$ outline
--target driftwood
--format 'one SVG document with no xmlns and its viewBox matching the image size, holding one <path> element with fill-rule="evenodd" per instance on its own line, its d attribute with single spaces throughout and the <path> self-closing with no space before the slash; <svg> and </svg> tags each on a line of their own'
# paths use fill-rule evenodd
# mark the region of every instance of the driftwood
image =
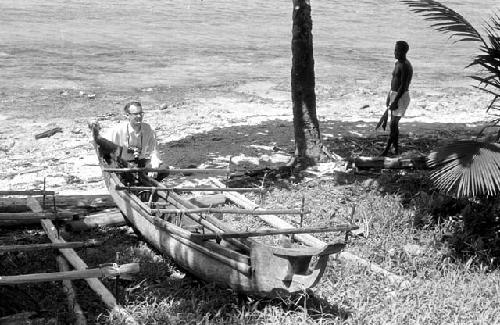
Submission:
<svg viewBox="0 0 500 325">
<path fill-rule="evenodd" d="M 112 277 L 125 274 L 139 273 L 140 268 L 138 263 L 131 263 L 117 266 L 105 266 L 93 269 L 85 269 L 61 272 L 45 273 L 37 273 L 20 275 L 10 276 L 0 276 L 0 285 L 7 285 L 44 282 L 67 280 L 83 279 L 107 277 L 111 276 Z"/>
<path fill-rule="evenodd" d="M 426 160 L 426 156 L 418 156 L 411 158 L 400 158 L 378 157 L 354 157 L 348 159 L 348 167 L 355 167 L 359 169 L 429 169 Z"/>
<path fill-rule="evenodd" d="M 283 209 L 285 210 L 262 210 L 240 209 L 230 209 L 208 208 L 197 208 L 175 209 L 163 209 L 151 208 L 151 213 L 155 213 L 176 214 L 181 214 L 204 213 L 211 213 L 234 214 L 257 215 L 268 215 L 272 214 L 291 215 L 301 215 L 308 214 L 311 212 L 307 210 L 302 211 L 300 210 Z"/>
<path fill-rule="evenodd" d="M 382 268 L 376 264 L 361 258 L 353 254 L 346 252 L 340 252 L 338 257 L 365 267 L 375 273 L 381 274 L 388 278 L 391 283 L 401 286 L 404 286 L 408 284 L 407 280 L 403 277 L 397 275 Z M 259 206 L 239 193 L 235 193 L 227 192 L 226 196 L 234 203 L 246 209 L 254 209 Z M 318 247 L 322 247 L 327 244 L 319 239 L 309 234 L 296 234 L 294 238 L 309 246 Z M 270 215 L 258 216 L 261 219 L 270 225 L 276 228 L 289 228 L 293 226 L 276 216 Z M 223 183 L 214 178 L 209 179 L 217 186 L 226 187 Z"/>
<path fill-rule="evenodd" d="M 110 210 L 100 212 L 95 214 L 89 215 L 84 217 L 79 220 L 66 221 L 65 224 L 66 229 L 72 231 L 85 231 L 99 227 L 106 226 L 123 226 L 128 224 L 119 210 L 115 208 Z"/>
<path fill-rule="evenodd" d="M 48 249 L 72 248 L 93 247 L 102 245 L 101 241 L 90 239 L 92 240 L 84 241 L 73 242 L 57 243 L 37 244 L 21 245 L 4 245 L 0 246 L 0 253 L 14 252 L 27 251 L 34 251 Z"/>
<path fill-rule="evenodd" d="M 347 231 L 359 228 L 356 226 L 344 225 L 340 225 L 335 227 L 322 227 L 300 228 L 294 228 L 268 229 L 256 231 L 244 232 L 228 232 L 208 234 L 199 234 L 193 233 L 191 236 L 194 238 L 202 240 L 216 239 L 237 238 L 246 238 L 262 236 L 275 235 L 297 234 L 312 233 L 334 232 Z"/>
<path fill-rule="evenodd" d="M 124 320 L 124 324 L 139 324 L 124 308 L 117 304 L 115 297 L 112 294 L 104 285 L 101 281 L 95 278 L 90 278 L 86 280 L 90 287 L 95 291 L 105 304 L 111 311 L 112 316 L 115 315 L 119 318 Z M 77 270 L 83 270 L 88 268 L 87 264 L 79 257 L 73 249 L 60 249 L 60 251 L 69 263 Z M 41 223 L 48 236 L 52 242 L 59 243 L 66 242 L 61 238 L 59 237 L 53 224 L 50 220 L 42 220 Z"/>
<path fill-rule="evenodd" d="M 61 127 L 56 127 L 51 129 L 35 135 L 35 139 L 46 138 L 46 137 L 50 137 L 57 133 L 61 133 L 63 132 Z"/>
<path fill-rule="evenodd" d="M 67 301 L 69 309 L 72 310 L 75 317 L 74 322 L 75 325 L 86 325 L 87 323 L 85 316 L 80 306 L 77 301 L 76 296 L 75 290 L 70 280 L 63 280 L 62 282 L 64 290 L 66 294 Z M 58 255 L 56 258 L 60 272 L 66 272 L 70 270 L 67 261 L 62 256 Z"/>
</svg>

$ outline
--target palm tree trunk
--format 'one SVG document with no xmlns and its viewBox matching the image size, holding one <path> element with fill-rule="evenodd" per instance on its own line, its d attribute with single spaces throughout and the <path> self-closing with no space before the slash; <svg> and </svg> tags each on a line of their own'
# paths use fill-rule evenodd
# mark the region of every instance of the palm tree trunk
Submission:
<svg viewBox="0 0 500 325">
<path fill-rule="evenodd" d="M 320 132 L 319 123 L 316 113 L 316 103 L 315 84 L 312 29 L 311 8 L 308 0 L 293 0 L 293 8 L 292 53 L 291 88 L 294 120 L 295 142 L 295 159 L 294 164 L 305 167 L 316 164 L 323 156 L 323 149 Z"/>
</svg>

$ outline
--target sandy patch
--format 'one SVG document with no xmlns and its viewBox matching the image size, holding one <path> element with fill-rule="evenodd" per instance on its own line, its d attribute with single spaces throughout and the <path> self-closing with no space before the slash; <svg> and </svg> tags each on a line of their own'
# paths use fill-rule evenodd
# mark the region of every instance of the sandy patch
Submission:
<svg viewBox="0 0 500 325">
<path fill-rule="evenodd" d="M 160 110 L 164 102 L 159 89 L 153 88 L 141 94 L 146 102 L 147 112 L 145 118 L 156 130 L 163 158 L 168 165 L 179 167 L 191 165 L 214 167 L 227 167 L 231 160 L 231 168 L 241 170 L 277 166 L 288 162 L 294 150 L 292 115 L 289 94 L 270 82 L 253 82 L 227 89 L 189 94 L 166 109 Z M 1 189 L 26 189 L 46 187 L 60 192 L 67 191 L 103 190 L 104 186 L 87 129 L 87 121 L 96 119 L 106 128 L 123 118 L 120 112 L 93 114 L 94 110 L 88 109 L 88 115 L 82 114 L 81 108 L 103 105 L 99 98 L 120 106 L 124 101 L 123 97 L 105 93 L 100 95 L 92 102 L 75 105 L 70 98 L 65 98 L 71 107 L 78 110 L 78 117 L 62 108 L 57 118 L 46 119 L 34 110 L 32 118 L 17 118 L 11 109 L 12 119 L 6 113 L 0 113 L 1 122 L 0 141 Z M 484 110 L 489 99 L 481 94 L 469 92 L 434 92 L 414 94 L 407 116 L 401 121 L 401 133 L 411 139 L 433 136 L 443 137 L 447 130 L 452 138 L 458 130 L 478 128 L 482 121 L 489 119 Z M 379 138 L 382 146 L 388 131 L 374 130 L 375 125 L 383 111 L 385 98 L 382 93 L 361 87 L 337 97 L 318 96 L 317 109 L 324 141 L 332 146 L 343 141 L 345 137 L 370 138 Z M 34 135 L 54 127 L 61 127 L 64 131 L 49 138 L 35 140 Z M 84 100 L 77 93 L 75 102 Z M 354 147 L 351 154 L 357 154 Z"/>
</svg>

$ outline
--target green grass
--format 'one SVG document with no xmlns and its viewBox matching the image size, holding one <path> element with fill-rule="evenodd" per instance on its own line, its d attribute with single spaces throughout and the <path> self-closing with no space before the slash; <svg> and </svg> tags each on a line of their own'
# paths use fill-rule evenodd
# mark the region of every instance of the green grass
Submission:
<svg viewBox="0 0 500 325">
<path fill-rule="evenodd" d="M 396 171 L 373 177 L 358 175 L 352 177 L 351 182 L 340 185 L 330 180 L 315 180 L 273 189 L 271 184 L 264 206 L 270 208 L 299 208 L 303 196 L 307 207 L 313 212 L 304 219 L 304 226 L 326 225 L 335 222 L 352 221 L 369 229 L 362 235 L 349 237 L 346 250 L 370 261 L 408 280 L 404 286 L 395 285 L 382 275 L 373 273 L 356 263 L 333 257 L 321 281 L 313 290 L 285 299 L 260 299 L 252 297 L 242 297 L 230 290 L 218 288 L 183 274 L 169 259 L 153 251 L 126 228 L 102 229 L 81 236 L 105 239 L 105 249 L 87 249 L 79 252 L 85 260 L 95 264 L 112 261 L 116 252 L 120 252 L 120 262 L 141 262 L 141 272 L 133 281 L 119 280 L 122 301 L 125 308 L 140 322 L 146 324 L 491 324 L 500 323 L 500 275 L 494 263 L 487 264 L 478 251 L 459 254 L 451 245 L 449 232 L 459 230 L 453 223 L 460 223 L 458 216 L 464 210 L 450 208 L 461 204 L 432 192 L 422 172 L 401 174 Z M 120 324 L 124 322 L 108 314 L 89 293 L 83 281 L 76 281 L 79 297 L 85 311 L 89 311 L 89 321 L 105 324 Z M 10 255 L 2 260 L 12 274 L 14 266 L 39 265 L 32 262 L 34 256 Z M 327 242 L 344 239 L 343 234 L 321 234 L 317 237 Z M 42 289 L 26 290 L 35 298 Z M 114 280 L 103 280 L 110 289 L 114 287 Z M 61 317 L 66 311 L 59 307 L 59 319 L 71 319 Z M 296 224 L 299 217 L 292 217 L 289 221 Z M 64 299 L 59 299 L 61 307 Z"/>
<path fill-rule="evenodd" d="M 407 279 L 407 286 L 392 285 L 383 275 L 373 273 L 355 263 L 333 257 L 320 283 L 312 291 L 284 300 L 271 300 L 239 297 L 233 292 L 202 283 L 187 276 L 181 280 L 171 280 L 159 264 L 173 270 L 168 260 L 136 250 L 127 255 L 130 260 L 141 261 L 144 267 L 141 286 L 128 294 L 126 307 L 140 321 L 149 324 L 339 324 L 492 324 L 500 322 L 500 280 L 499 273 L 494 267 L 479 263 L 472 254 L 465 259 L 454 252 L 443 238 L 445 223 L 437 223 L 432 215 L 434 200 L 441 196 L 425 194 L 429 186 L 420 173 L 402 175 L 397 173 L 389 173 L 377 178 L 376 183 L 363 176 L 348 185 L 339 186 L 331 181 L 314 181 L 272 190 L 265 200 L 265 207 L 282 208 L 298 208 L 303 196 L 312 214 L 303 221 L 308 226 L 352 220 L 359 224 L 366 224 L 369 230 L 364 236 L 350 237 L 347 250 Z M 344 238 L 336 234 L 317 235 L 326 242 Z M 407 247 L 418 247 L 418 253 L 413 253 Z M 291 223 L 299 222 L 295 216 Z M 116 325 L 120 321 L 109 321 Z"/>
</svg>

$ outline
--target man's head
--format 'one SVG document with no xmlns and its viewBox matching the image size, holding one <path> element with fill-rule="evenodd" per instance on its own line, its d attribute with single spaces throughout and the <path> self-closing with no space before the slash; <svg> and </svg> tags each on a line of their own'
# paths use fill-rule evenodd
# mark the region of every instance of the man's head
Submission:
<svg viewBox="0 0 500 325">
<path fill-rule="evenodd" d="M 406 54 L 408 51 L 409 50 L 409 46 L 407 42 L 401 40 L 396 42 L 394 53 L 396 59 L 400 60 L 406 58 Z"/>
<path fill-rule="evenodd" d="M 140 127 L 143 117 L 143 113 L 142 106 L 140 102 L 134 101 L 135 102 L 130 102 L 125 105 L 124 109 L 124 113 L 126 114 L 131 126 L 135 128 Z"/>
</svg>

